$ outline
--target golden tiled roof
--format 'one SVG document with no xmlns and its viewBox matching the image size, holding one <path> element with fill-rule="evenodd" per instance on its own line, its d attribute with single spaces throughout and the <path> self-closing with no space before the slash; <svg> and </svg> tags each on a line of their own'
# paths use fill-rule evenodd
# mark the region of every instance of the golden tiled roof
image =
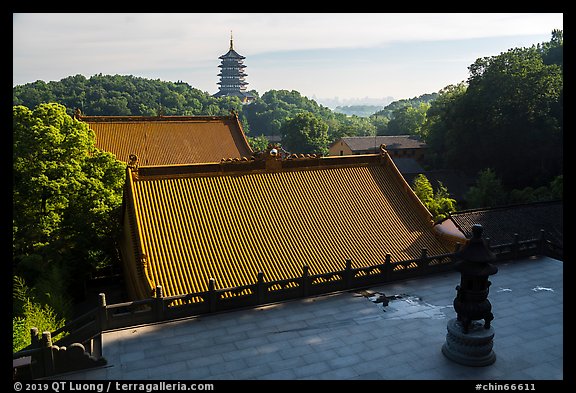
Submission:
<svg viewBox="0 0 576 393">
<path fill-rule="evenodd" d="M 224 157 L 249 157 L 252 153 L 237 117 L 234 115 L 217 117 L 197 116 L 163 116 L 155 117 L 117 116 L 80 116 L 79 120 L 86 122 L 96 135 L 96 146 L 101 149 L 113 153 L 120 160 L 128 162 L 131 154 L 138 156 L 140 165 L 168 165 L 207 162 L 218 162 Z"/>
<path fill-rule="evenodd" d="M 342 270 L 347 259 L 351 259 L 353 268 L 382 264 L 389 252 L 393 261 L 419 258 L 422 248 L 427 248 L 429 256 L 449 252 L 434 234 L 431 216 L 404 180 L 386 152 L 380 154 L 340 157 L 272 159 L 224 160 L 218 164 L 204 164 L 157 167 L 141 167 L 127 174 L 128 200 L 125 227 L 137 233 L 126 237 L 130 251 L 123 254 L 134 254 L 131 271 L 139 271 L 140 281 L 133 285 L 144 289 L 132 289 L 140 297 L 149 296 L 155 285 L 163 285 L 165 297 L 207 290 L 209 278 L 215 278 L 216 288 L 233 287 L 255 283 L 259 271 L 264 272 L 265 281 L 301 277 L 303 265 L 308 265 L 310 275 Z M 145 255 L 142 263 L 138 255 Z"/>
</svg>

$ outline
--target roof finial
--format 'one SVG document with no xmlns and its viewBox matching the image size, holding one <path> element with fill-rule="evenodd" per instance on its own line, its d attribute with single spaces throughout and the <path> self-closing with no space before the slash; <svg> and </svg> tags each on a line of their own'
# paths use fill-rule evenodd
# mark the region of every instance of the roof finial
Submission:
<svg viewBox="0 0 576 393">
<path fill-rule="evenodd" d="M 230 50 L 233 50 L 233 40 L 232 31 L 231 29 L 230 40 Z"/>
</svg>

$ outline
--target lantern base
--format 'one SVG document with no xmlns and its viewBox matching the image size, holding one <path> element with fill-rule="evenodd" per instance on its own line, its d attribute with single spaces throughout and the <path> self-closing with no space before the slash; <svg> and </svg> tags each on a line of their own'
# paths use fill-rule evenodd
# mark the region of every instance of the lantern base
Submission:
<svg viewBox="0 0 576 393">
<path fill-rule="evenodd" d="M 446 341 L 442 348 L 442 353 L 451 360 L 457 363 L 468 366 L 487 366 L 492 364 L 496 361 L 496 356 L 493 350 L 493 343 L 494 331 L 492 327 L 485 329 L 483 323 L 474 321 L 470 324 L 468 333 L 464 333 L 462 325 L 456 318 L 449 320 L 447 327 L 448 332 L 446 336 Z"/>
</svg>

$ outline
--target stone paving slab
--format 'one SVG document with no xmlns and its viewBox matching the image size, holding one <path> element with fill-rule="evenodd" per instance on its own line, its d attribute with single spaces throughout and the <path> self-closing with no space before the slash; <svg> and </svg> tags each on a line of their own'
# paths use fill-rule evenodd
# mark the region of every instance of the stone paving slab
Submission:
<svg viewBox="0 0 576 393">
<path fill-rule="evenodd" d="M 332 379 L 456 380 L 461 379 L 490 380 L 563 380 L 563 262 L 544 257 L 539 257 L 498 264 L 499 272 L 489 278 L 492 282 L 489 298 L 493 306 L 494 350 L 498 359 L 493 365 L 484 367 L 467 367 L 452 362 L 440 352 L 445 341 L 447 322 L 456 316 L 452 305 L 459 276 L 455 271 L 369 288 L 371 292 L 397 297 L 384 306 L 355 291 L 298 300 L 259 307 L 107 332 L 103 336 L 103 355 L 109 361 L 106 367 L 58 376 L 52 379 L 113 379 L 192 380 L 245 379 L 251 380 Z"/>
</svg>

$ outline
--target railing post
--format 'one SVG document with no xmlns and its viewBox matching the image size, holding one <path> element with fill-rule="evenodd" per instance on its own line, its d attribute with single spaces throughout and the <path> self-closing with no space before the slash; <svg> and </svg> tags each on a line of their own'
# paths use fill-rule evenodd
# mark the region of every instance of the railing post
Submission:
<svg viewBox="0 0 576 393">
<path fill-rule="evenodd" d="M 427 261 L 427 248 L 422 248 L 421 251 L 419 267 L 421 270 L 422 268 L 426 269 L 429 267 Z"/>
<path fill-rule="evenodd" d="M 543 256 L 548 254 L 546 247 L 547 245 L 546 241 L 546 237 L 545 230 L 543 229 L 540 230 L 539 241 L 539 253 L 542 257 Z"/>
<path fill-rule="evenodd" d="M 264 287 L 264 273 L 260 270 L 257 275 L 257 300 L 258 304 L 262 304 L 265 302 L 264 295 L 265 294 Z"/>
<path fill-rule="evenodd" d="M 351 259 L 347 259 L 345 265 L 344 277 L 345 289 L 347 289 L 351 288 L 352 280 L 352 263 Z"/>
<path fill-rule="evenodd" d="M 33 326 L 30 330 L 31 340 L 31 348 L 38 348 L 40 347 L 40 343 L 39 334 L 38 328 L 34 327 Z"/>
<path fill-rule="evenodd" d="M 308 265 L 304 265 L 302 269 L 303 269 L 302 280 L 301 286 L 302 290 L 302 296 L 304 297 L 308 296 L 309 292 L 309 277 L 308 279 L 309 273 L 309 267 Z"/>
<path fill-rule="evenodd" d="M 108 329 L 109 325 L 106 298 L 105 293 L 99 293 L 99 300 L 97 312 L 96 316 L 97 320 L 97 326 L 100 332 Z"/>
<path fill-rule="evenodd" d="M 384 268 L 384 281 L 386 282 L 390 281 L 392 269 L 391 264 L 391 254 L 387 253 L 385 257 Z"/>
<path fill-rule="evenodd" d="M 215 289 L 215 281 L 214 277 L 209 279 L 208 288 L 208 292 L 209 292 L 208 296 L 209 304 L 209 312 L 214 312 L 216 309 L 216 301 L 217 301 Z"/>
<path fill-rule="evenodd" d="M 91 341 L 91 345 L 92 347 L 90 353 L 93 356 L 97 359 L 103 358 L 102 357 L 102 333 L 98 333 Z"/>
<path fill-rule="evenodd" d="M 512 250 L 512 257 L 513 259 L 517 259 L 518 258 L 519 248 L 519 235 L 518 233 L 514 233 L 513 237 Z"/>
<path fill-rule="evenodd" d="M 44 376 L 50 376 L 55 374 L 55 369 L 54 358 L 52 348 L 51 332 L 47 331 L 43 332 L 41 342 L 41 354 L 43 366 Z"/>
<path fill-rule="evenodd" d="M 154 312 L 155 316 L 155 321 L 162 321 L 164 318 L 164 306 L 163 293 L 163 289 L 161 285 L 157 285 L 156 287 L 155 294 L 154 308 L 155 308 Z"/>
<path fill-rule="evenodd" d="M 32 379 L 33 378 L 43 375 L 44 369 L 42 362 L 42 353 L 36 353 L 30 356 L 33 358 L 30 366 Z M 41 348 L 41 343 L 38 328 L 32 327 L 30 330 L 31 344 L 30 348 L 32 349 Z"/>
</svg>

